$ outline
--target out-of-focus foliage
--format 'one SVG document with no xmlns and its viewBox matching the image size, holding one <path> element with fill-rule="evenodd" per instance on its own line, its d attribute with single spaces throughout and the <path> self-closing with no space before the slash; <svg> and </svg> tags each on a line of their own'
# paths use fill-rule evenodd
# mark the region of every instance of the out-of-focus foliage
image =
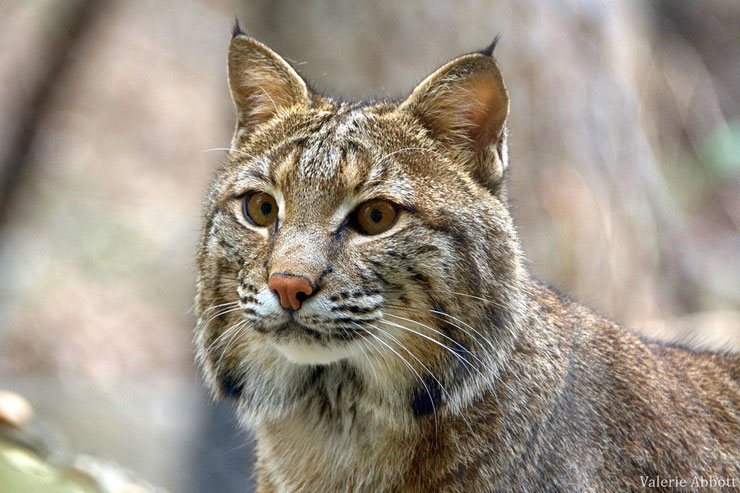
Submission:
<svg viewBox="0 0 740 493">
<path fill-rule="evenodd" d="M 2 481 L 2 491 L 17 493 L 36 493 L 42 491 L 46 493 L 99 493 L 100 491 L 93 480 L 78 473 L 58 469 L 51 466 L 27 449 L 0 438 L 0 477 Z"/>
<path fill-rule="evenodd" d="M 373 2 L 254 0 L 233 3 L 220 0 L 86 2 L 58 0 L 4 0 L 0 10 L 0 181 L 20 169 L 0 225 L 0 384 L 24 392 L 48 421 L 65 431 L 76 450 L 110 457 L 175 491 L 195 490 L 199 477 L 214 474 L 204 463 L 226 463 L 231 450 L 203 451 L 210 427 L 192 363 L 191 339 L 194 254 L 200 219 L 200 202 L 214 168 L 224 159 L 222 151 L 205 152 L 228 145 L 234 121 L 225 78 L 225 55 L 234 13 L 248 31 L 294 62 L 318 90 L 351 97 L 404 95 L 431 70 L 454 56 L 484 47 L 498 32 L 502 36 L 496 53 L 510 90 L 511 199 L 530 268 L 537 275 L 620 322 L 672 338 L 679 332 L 713 331 L 718 340 L 737 340 L 740 279 L 740 4 L 734 0 L 516 1 L 483 0 L 407 2 L 384 0 Z M 79 24 L 76 40 L 63 54 L 69 15 L 94 3 L 96 11 Z M 244 483 L 249 473 L 246 465 L 219 471 Z M 29 132 L 17 132 L 22 122 L 29 122 Z M 8 159 L 14 148 L 23 159 Z M 64 63 L 49 75 L 62 54 Z"/>
</svg>

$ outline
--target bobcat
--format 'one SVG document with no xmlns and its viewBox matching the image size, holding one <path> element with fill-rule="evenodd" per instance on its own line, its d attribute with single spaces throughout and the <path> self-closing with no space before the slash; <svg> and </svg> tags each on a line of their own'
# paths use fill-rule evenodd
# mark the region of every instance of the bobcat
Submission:
<svg viewBox="0 0 740 493">
<path fill-rule="evenodd" d="M 234 399 L 242 425 L 256 433 L 258 491 L 344 491 L 618 491 L 651 487 L 668 489 L 697 481 L 740 488 L 740 354 L 699 351 L 645 339 L 603 318 L 533 279 L 526 269 L 507 204 L 506 175 L 508 160 L 505 131 L 510 101 L 491 46 L 484 51 L 461 56 L 429 75 L 404 101 L 340 102 L 312 91 L 291 65 L 267 47 L 242 33 L 237 26 L 228 51 L 228 76 L 238 120 L 227 163 L 219 170 L 206 199 L 198 261 L 196 346 L 199 365 L 214 396 Z"/>
</svg>

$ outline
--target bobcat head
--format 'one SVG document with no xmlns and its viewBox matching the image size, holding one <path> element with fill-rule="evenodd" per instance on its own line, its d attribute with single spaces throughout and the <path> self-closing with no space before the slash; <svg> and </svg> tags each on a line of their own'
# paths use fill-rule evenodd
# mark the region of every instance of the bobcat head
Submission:
<svg viewBox="0 0 740 493">
<path fill-rule="evenodd" d="M 227 163 L 219 170 L 206 199 L 198 263 L 196 343 L 199 361 L 213 393 L 235 397 L 248 424 L 304 410 L 330 397 L 329 386 L 343 385 L 356 395 L 374 393 L 376 403 L 385 402 L 419 416 L 459 406 L 496 373 L 500 356 L 509 348 L 520 312 L 524 276 L 517 238 L 507 209 L 504 177 L 507 167 L 506 132 L 509 99 L 501 74 L 492 56 L 493 44 L 488 50 L 459 57 L 430 75 L 404 101 L 340 102 L 314 92 L 286 61 L 259 42 L 237 31 L 230 44 L 228 60 L 229 83 L 238 119 Z"/>
</svg>

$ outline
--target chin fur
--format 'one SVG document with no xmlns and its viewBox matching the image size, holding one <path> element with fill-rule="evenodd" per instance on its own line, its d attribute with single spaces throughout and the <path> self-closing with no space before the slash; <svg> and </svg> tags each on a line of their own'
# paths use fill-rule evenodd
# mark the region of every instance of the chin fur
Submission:
<svg viewBox="0 0 740 493">
<path fill-rule="evenodd" d="M 273 346 L 276 348 L 277 352 L 293 363 L 307 365 L 327 365 L 345 359 L 351 354 L 346 345 L 334 344 L 326 345 L 298 342 L 273 342 Z"/>
</svg>

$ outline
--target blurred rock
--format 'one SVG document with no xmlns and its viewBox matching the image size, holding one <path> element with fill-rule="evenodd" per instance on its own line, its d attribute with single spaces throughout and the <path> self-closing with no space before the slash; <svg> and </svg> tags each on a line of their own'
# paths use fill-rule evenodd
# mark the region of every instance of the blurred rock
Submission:
<svg viewBox="0 0 740 493">
<path fill-rule="evenodd" d="M 17 428 L 21 428 L 27 425 L 33 416 L 33 410 L 30 403 L 24 398 L 16 393 L 3 390 L 0 390 L 0 425 L 4 423 Z"/>
</svg>

